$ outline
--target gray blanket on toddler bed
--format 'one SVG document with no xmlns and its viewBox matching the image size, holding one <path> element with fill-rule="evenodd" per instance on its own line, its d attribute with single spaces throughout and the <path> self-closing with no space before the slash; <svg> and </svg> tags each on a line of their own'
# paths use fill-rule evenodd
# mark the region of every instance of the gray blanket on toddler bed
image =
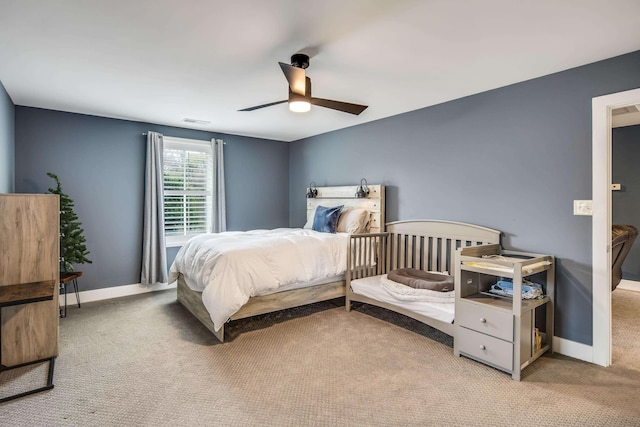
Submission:
<svg viewBox="0 0 640 427">
<path fill-rule="evenodd" d="M 426 289 L 443 292 L 449 292 L 454 290 L 454 281 L 453 277 L 445 274 L 435 273 L 428 272 L 411 268 L 404 268 L 402 269 L 393 270 L 388 272 L 388 279 L 416 289 Z"/>
</svg>

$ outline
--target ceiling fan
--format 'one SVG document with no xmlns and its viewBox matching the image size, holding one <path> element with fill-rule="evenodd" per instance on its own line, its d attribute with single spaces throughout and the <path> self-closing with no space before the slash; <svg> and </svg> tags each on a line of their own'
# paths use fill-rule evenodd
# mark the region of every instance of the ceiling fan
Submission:
<svg viewBox="0 0 640 427">
<path fill-rule="evenodd" d="M 311 96 L 311 81 L 309 77 L 306 77 L 305 69 L 309 66 L 309 55 L 298 53 L 291 56 L 291 65 L 280 62 L 278 62 L 289 84 L 289 99 L 278 101 L 256 106 L 243 109 L 238 111 L 251 111 L 283 103 L 288 102 L 290 110 L 296 112 L 306 112 L 310 110 L 311 105 L 315 105 L 348 113 L 358 115 L 368 107 L 368 106 L 314 97 Z"/>
</svg>

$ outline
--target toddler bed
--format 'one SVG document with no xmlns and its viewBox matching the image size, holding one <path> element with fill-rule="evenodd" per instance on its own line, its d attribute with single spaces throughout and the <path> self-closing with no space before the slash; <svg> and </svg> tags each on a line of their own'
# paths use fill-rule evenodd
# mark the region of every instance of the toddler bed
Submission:
<svg viewBox="0 0 640 427">
<path fill-rule="evenodd" d="M 177 281 L 177 299 L 222 342 L 225 322 L 344 296 L 345 292 L 345 277 L 348 241 L 351 233 L 380 232 L 380 224 L 384 224 L 384 185 L 371 185 L 365 198 L 355 198 L 356 186 L 318 187 L 317 197 L 307 199 L 307 218 L 313 220 L 317 207 L 344 206 L 339 216 L 336 233 L 320 232 L 304 228 L 297 229 L 256 230 L 245 232 L 230 232 L 201 235 L 192 239 L 180 249 L 169 272 L 169 282 Z"/>
<path fill-rule="evenodd" d="M 463 247 L 500 243 L 500 231 L 475 225 L 448 221 L 425 220 L 391 222 L 386 225 L 387 232 L 356 235 L 351 235 L 347 260 L 346 295 L 346 310 L 350 312 L 352 300 L 385 308 L 418 320 L 451 336 L 454 336 L 454 294 L 453 287 L 447 288 L 453 281 L 451 276 L 454 272 L 455 253 L 458 248 Z M 440 286 L 440 291 L 418 291 L 389 279 L 388 274 L 402 273 L 401 269 L 412 269 L 432 273 L 423 275 Z M 411 274 L 421 274 L 414 270 Z"/>
</svg>

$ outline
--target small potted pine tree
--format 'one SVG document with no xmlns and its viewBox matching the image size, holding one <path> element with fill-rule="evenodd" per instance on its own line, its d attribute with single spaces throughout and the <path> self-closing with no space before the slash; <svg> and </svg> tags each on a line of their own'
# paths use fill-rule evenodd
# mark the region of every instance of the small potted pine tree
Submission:
<svg viewBox="0 0 640 427">
<path fill-rule="evenodd" d="M 60 199 L 60 256 L 61 272 L 71 272 L 75 270 L 73 264 L 93 263 L 86 257 L 89 253 L 85 245 L 86 240 L 83 234 L 84 230 L 81 228 L 81 224 L 74 210 L 74 202 L 67 194 L 63 192 L 58 176 L 52 173 L 47 173 L 47 175 L 56 181 L 56 187 L 47 189 L 49 193 L 59 195 Z"/>
</svg>

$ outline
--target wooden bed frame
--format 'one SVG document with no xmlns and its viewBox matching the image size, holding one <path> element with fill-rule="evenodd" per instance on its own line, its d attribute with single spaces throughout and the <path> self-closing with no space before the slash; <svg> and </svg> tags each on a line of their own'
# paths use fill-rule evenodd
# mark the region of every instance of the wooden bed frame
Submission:
<svg viewBox="0 0 640 427">
<path fill-rule="evenodd" d="M 356 235 L 351 235 L 347 262 L 346 301 L 346 310 L 351 311 L 351 301 L 357 301 L 377 306 L 406 315 L 452 336 L 454 335 L 454 325 L 416 313 L 402 307 L 380 301 L 355 293 L 351 288 L 351 280 L 385 274 L 391 270 L 399 268 L 413 268 L 428 271 L 448 272 L 452 276 L 455 272 L 454 266 L 456 250 L 461 247 L 476 246 L 486 244 L 499 244 L 501 232 L 496 230 L 470 224 L 448 221 L 426 220 L 416 220 L 414 221 L 399 221 L 386 224 L 387 232 Z M 375 263 L 365 261 L 376 259 Z"/>
<path fill-rule="evenodd" d="M 229 321 L 240 319 L 290 308 L 345 296 L 345 280 L 340 280 L 327 283 L 250 298 L 248 302 L 230 317 Z M 355 192 L 359 186 L 317 187 L 318 193 L 317 197 L 307 199 L 307 212 L 314 212 L 317 206 L 333 206 L 342 205 L 346 207 L 367 209 L 371 212 L 370 223 L 370 231 L 374 233 L 381 231 L 381 226 L 385 220 L 385 189 L 383 185 L 368 185 L 370 191 L 366 198 L 355 198 Z M 202 302 L 202 292 L 192 290 L 185 282 L 181 273 L 177 282 L 177 300 L 214 334 L 220 341 L 224 343 L 224 325 L 216 332 L 209 313 Z"/>
</svg>

